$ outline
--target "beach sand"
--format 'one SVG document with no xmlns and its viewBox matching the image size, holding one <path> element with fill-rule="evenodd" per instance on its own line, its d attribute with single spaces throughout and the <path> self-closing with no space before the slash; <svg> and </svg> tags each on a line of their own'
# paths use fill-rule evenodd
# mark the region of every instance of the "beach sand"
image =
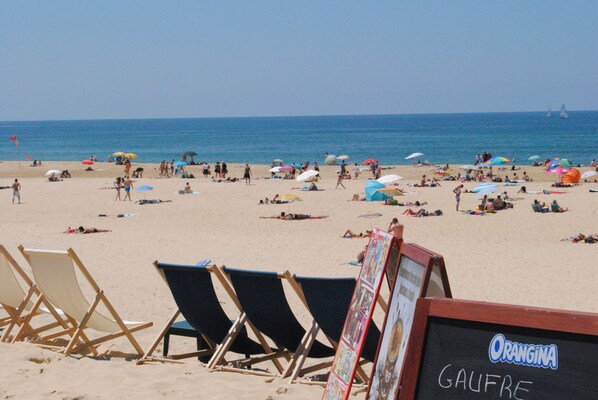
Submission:
<svg viewBox="0 0 598 400">
<path fill-rule="evenodd" d="M 438 188 L 420 188 L 412 186 L 425 174 L 432 177 L 431 167 L 399 166 L 384 170 L 383 174 L 398 174 L 406 178 L 397 183 L 407 194 L 398 201 L 426 201 L 428 211 L 443 210 L 443 216 L 419 218 L 401 216 L 406 207 L 349 201 L 354 193 L 362 193 L 369 172 L 356 180 L 344 180 L 345 189 L 335 190 L 337 167 L 322 167 L 323 179 L 316 184 L 325 191 L 309 192 L 292 189 L 305 184 L 291 180 L 269 180 L 268 166 L 254 166 L 252 183 L 215 183 L 203 177 L 199 166 L 188 167 L 197 179 L 157 179 L 157 164 L 143 164 L 145 174 L 133 184 L 153 186 L 153 191 L 132 193 L 133 199 L 161 199 L 173 202 L 146 205 L 114 200 L 113 180 L 122 172 L 122 167 L 99 162 L 90 173 L 79 163 L 52 162 L 33 168 L 24 162 L 1 162 L 0 167 L 0 186 L 10 186 L 15 177 L 22 183 L 21 205 L 11 205 L 12 190 L 0 190 L 0 241 L 28 272 L 29 268 L 17 250 L 17 246 L 62 250 L 73 247 L 124 319 L 155 322 L 153 327 L 136 334 L 143 348 L 147 347 L 176 308 L 169 291 L 153 268 L 153 260 L 190 265 L 209 257 L 217 265 L 271 271 L 290 271 L 298 275 L 341 277 L 357 275 L 358 268 L 347 265 L 365 245 L 367 240 L 341 238 L 347 228 L 359 233 L 376 226 L 385 230 L 393 216 L 405 225 L 405 241 L 417 243 L 444 256 L 453 296 L 459 298 L 592 312 L 598 312 L 596 246 L 560 240 L 578 233 L 598 233 L 598 194 L 587 192 L 598 184 L 589 183 L 570 188 L 556 189 L 566 194 L 517 194 L 518 186 L 501 188 L 517 199 L 514 208 L 491 215 L 477 216 L 455 211 L 453 188 L 457 182 L 442 182 Z M 138 366 L 127 358 L 134 349 L 122 338 L 99 348 L 109 361 L 80 357 L 68 357 L 24 343 L 12 345 L 1 344 L 0 394 L 1 398 L 99 399 L 126 398 L 297 399 L 318 399 L 323 394 L 320 387 L 287 384 L 284 380 L 210 371 L 193 361 L 185 365 L 157 364 Z M 557 177 L 545 174 L 541 167 L 524 167 L 516 172 L 521 178 L 523 169 L 535 180 L 525 184 L 528 190 L 550 190 Z M 549 203 L 554 199 L 571 210 L 564 213 L 534 213 L 530 205 L 535 198 Z M 258 217 L 279 215 L 281 211 L 330 216 L 321 220 L 284 221 Z M 296 194 L 303 200 L 284 205 L 258 205 L 259 200 L 278 194 Z M 74 178 L 50 183 L 43 173 L 53 168 L 68 169 Z M 69 227 L 81 226 L 109 229 L 113 232 L 84 235 L 62 233 Z M 290 291 L 287 295 L 303 324 L 307 325 L 307 313 Z M 180 338 L 172 338 L 172 351 L 190 351 L 194 343 Z M 462 194 L 461 210 L 474 209 L 479 202 L 474 194 Z M 177 195 L 188 180 L 197 195 Z M 229 165 L 230 176 L 242 177 L 243 165 Z M 380 218 L 364 219 L 357 216 L 370 210 L 384 215 Z M 224 307 L 231 311 L 231 301 L 219 290 Z M 115 218 L 119 214 L 140 214 L 130 218 Z M 477 184 L 465 183 L 466 190 Z"/>
</svg>

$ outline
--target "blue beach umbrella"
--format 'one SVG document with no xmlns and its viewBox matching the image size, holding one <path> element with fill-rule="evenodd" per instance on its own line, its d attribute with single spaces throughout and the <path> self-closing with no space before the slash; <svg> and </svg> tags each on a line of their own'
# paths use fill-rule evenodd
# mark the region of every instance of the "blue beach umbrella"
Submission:
<svg viewBox="0 0 598 400">
<path fill-rule="evenodd" d="M 153 190 L 153 187 L 149 186 L 140 186 L 135 189 L 137 191 L 148 191 Z"/>
<path fill-rule="evenodd" d="M 182 167 L 187 166 L 187 163 L 186 163 L 182 161 L 178 161 L 174 163 L 173 162 L 173 166 L 178 167 Z"/>
</svg>

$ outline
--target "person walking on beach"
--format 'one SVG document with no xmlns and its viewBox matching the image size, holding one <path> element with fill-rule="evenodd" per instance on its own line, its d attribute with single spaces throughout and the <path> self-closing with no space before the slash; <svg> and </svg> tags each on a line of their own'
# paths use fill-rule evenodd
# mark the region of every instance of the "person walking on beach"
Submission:
<svg viewBox="0 0 598 400">
<path fill-rule="evenodd" d="M 459 211 L 460 199 L 461 193 L 464 186 L 463 184 L 462 184 L 458 186 L 452 191 L 455 193 L 456 207 L 456 211 Z"/>
<path fill-rule="evenodd" d="M 337 183 L 335 188 L 336 190 L 339 186 L 339 185 L 343 187 L 343 189 L 346 189 L 342 182 L 344 178 L 342 174 L 339 174 L 338 177 Z"/>
<path fill-rule="evenodd" d="M 18 200 L 18 204 L 21 204 L 20 197 L 21 184 L 17 181 L 19 180 L 15 178 L 15 180 L 11 187 L 12 187 L 13 191 L 13 196 L 12 201 L 13 205 L 16 197 Z"/>
<path fill-rule="evenodd" d="M 252 174 L 251 169 L 247 163 L 244 170 L 244 174 L 243 178 L 244 178 L 247 185 L 250 185 L 251 177 Z"/>
<path fill-rule="evenodd" d="M 129 201 L 132 201 L 130 192 L 133 187 L 133 184 L 130 178 L 128 176 L 124 181 L 124 188 L 126 193 L 124 199 L 125 200 L 129 199 Z"/>
<path fill-rule="evenodd" d="M 117 177 L 115 182 L 114 183 L 115 188 L 116 190 L 116 194 L 115 201 L 118 200 L 122 200 L 121 197 L 121 190 L 123 181 L 122 181 L 121 177 Z"/>
</svg>

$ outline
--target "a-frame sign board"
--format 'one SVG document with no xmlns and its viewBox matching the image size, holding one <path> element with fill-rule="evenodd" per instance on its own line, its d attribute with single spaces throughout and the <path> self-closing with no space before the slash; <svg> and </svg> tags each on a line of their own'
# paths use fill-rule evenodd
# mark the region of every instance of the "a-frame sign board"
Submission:
<svg viewBox="0 0 598 400">
<path fill-rule="evenodd" d="M 376 228 L 371 236 L 347 315 L 342 333 L 323 396 L 323 400 L 344 400 L 348 398 L 358 365 L 378 298 L 383 279 L 388 267 L 396 271 L 397 255 L 400 251 L 401 241 L 386 232 Z M 389 266 L 391 258 L 395 265 Z"/>
<path fill-rule="evenodd" d="M 425 296 L 444 297 L 452 297 L 443 257 L 418 245 L 412 244 L 403 244 L 399 255 L 398 270 L 396 274 L 383 330 L 368 390 L 367 399 L 395 399 L 398 392 L 402 372 L 404 368 L 406 353 L 410 345 L 416 303 L 418 299 Z"/>
<path fill-rule="evenodd" d="M 411 342 L 406 359 L 409 368 L 404 369 L 399 400 L 426 399 L 541 399 L 545 400 L 562 399 L 598 399 L 598 314 L 586 313 L 449 299 L 418 299 Z"/>
</svg>

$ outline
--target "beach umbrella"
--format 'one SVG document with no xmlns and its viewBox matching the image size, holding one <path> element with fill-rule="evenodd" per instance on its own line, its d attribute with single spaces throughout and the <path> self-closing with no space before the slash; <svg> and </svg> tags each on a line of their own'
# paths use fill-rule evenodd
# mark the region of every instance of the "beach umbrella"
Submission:
<svg viewBox="0 0 598 400">
<path fill-rule="evenodd" d="M 581 176 L 581 179 L 586 179 L 596 175 L 598 175 L 598 172 L 594 171 L 590 170 L 592 171 L 588 171 L 584 172 Z"/>
<path fill-rule="evenodd" d="M 414 159 L 414 158 L 423 156 L 425 154 L 418 152 L 416 152 L 406 157 L 405 156 L 405 160 Z"/>
<path fill-rule="evenodd" d="M 55 174 L 53 175 L 60 174 L 63 172 L 61 170 L 53 169 L 52 170 L 48 170 L 45 174 L 45 176 L 49 176 Z"/>
<path fill-rule="evenodd" d="M 554 168 L 556 167 L 560 167 L 567 168 L 572 167 L 572 163 L 571 163 L 566 159 L 560 159 L 556 158 L 550 163 L 547 169 L 549 170 Z"/>
<path fill-rule="evenodd" d="M 475 187 L 477 188 L 472 189 L 472 192 L 475 193 L 478 198 L 480 198 L 486 195 L 497 192 L 499 189 L 497 185 L 493 184 L 485 184 Z"/>
<path fill-rule="evenodd" d="M 485 166 L 499 165 L 511 162 L 512 161 L 504 157 L 494 157 L 483 163 Z"/>
<path fill-rule="evenodd" d="M 340 155 L 342 156 L 338 156 L 337 159 L 340 160 L 346 160 L 350 158 L 348 155 Z"/>
<path fill-rule="evenodd" d="M 275 165 L 276 165 L 280 166 L 283 165 L 283 160 L 281 159 L 275 159 L 271 162 Z"/>
<path fill-rule="evenodd" d="M 485 184 L 481 184 L 475 187 L 470 191 L 473 193 L 479 193 L 479 192 L 488 188 L 498 188 L 498 186 L 492 183 L 483 183 Z"/>
<path fill-rule="evenodd" d="M 379 161 L 376 159 L 368 159 L 364 161 L 363 161 L 362 165 L 366 165 L 376 163 Z"/>
<path fill-rule="evenodd" d="M 391 174 L 389 175 L 385 175 L 377 179 L 376 181 L 381 183 L 384 184 L 388 184 L 402 179 L 404 178 L 398 175 Z"/>
<path fill-rule="evenodd" d="M 182 161 L 178 161 L 173 163 L 173 166 L 178 167 L 182 167 L 187 166 L 187 163 L 186 163 Z"/>
<path fill-rule="evenodd" d="M 116 152 L 112 154 L 114 155 L 112 156 L 119 157 L 124 157 L 125 155 L 125 153 L 121 152 Z"/>
<path fill-rule="evenodd" d="M 308 170 L 296 177 L 297 182 L 298 181 L 305 181 L 318 175 L 319 173 L 318 171 L 312 170 Z"/>
<path fill-rule="evenodd" d="M 150 191 L 153 190 L 153 187 L 149 186 L 145 185 L 147 186 L 140 186 L 135 188 L 135 190 L 140 192 L 145 192 Z M 146 194 L 145 193 L 144 194 L 144 200 L 146 196 Z"/>
<path fill-rule="evenodd" d="M 557 174 L 561 175 L 570 171 L 570 168 L 562 167 L 559 166 L 555 167 L 546 171 L 546 173 L 551 174 Z"/>
<path fill-rule="evenodd" d="M 197 153 L 193 151 L 188 151 L 184 153 L 183 154 L 183 155 L 191 157 L 197 156 Z"/>
<path fill-rule="evenodd" d="M 536 160 L 540 158 L 540 156 L 536 155 L 534 155 L 530 157 L 529 156 L 528 160 Z"/>
<path fill-rule="evenodd" d="M 479 169 L 479 167 L 474 165 L 462 165 L 460 168 L 460 169 L 467 170 Z"/>
<path fill-rule="evenodd" d="M 89 160 L 83 160 L 82 163 L 84 165 L 93 165 L 94 163 L 93 161 Z"/>
<path fill-rule="evenodd" d="M 439 175 L 448 175 L 448 173 L 445 169 L 441 168 L 434 170 L 433 173 Z"/>
<path fill-rule="evenodd" d="M 273 173 L 277 173 L 281 172 L 281 168 L 280 166 L 276 166 L 269 170 L 269 171 Z"/>
<path fill-rule="evenodd" d="M 386 195 L 391 197 L 398 196 L 403 196 L 404 194 L 401 190 L 394 188 L 381 188 L 377 190 L 377 191 L 382 193 Z"/>
<path fill-rule="evenodd" d="M 325 165 L 336 165 L 337 160 L 336 155 L 328 155 L 325 159 Z"/>
<path fill-rule="evenodd" d="M 279 169 L 279 171 L 292 171 L 294 167 L 289 165 L 285 165 L 278 167 Z"/>
<path fill-rule="evenodd" d="M 139 157 L 136 154 L 132 153 L 126 153 L 124 156 L 129 159 L 135 159 Z"/>
</svg>

